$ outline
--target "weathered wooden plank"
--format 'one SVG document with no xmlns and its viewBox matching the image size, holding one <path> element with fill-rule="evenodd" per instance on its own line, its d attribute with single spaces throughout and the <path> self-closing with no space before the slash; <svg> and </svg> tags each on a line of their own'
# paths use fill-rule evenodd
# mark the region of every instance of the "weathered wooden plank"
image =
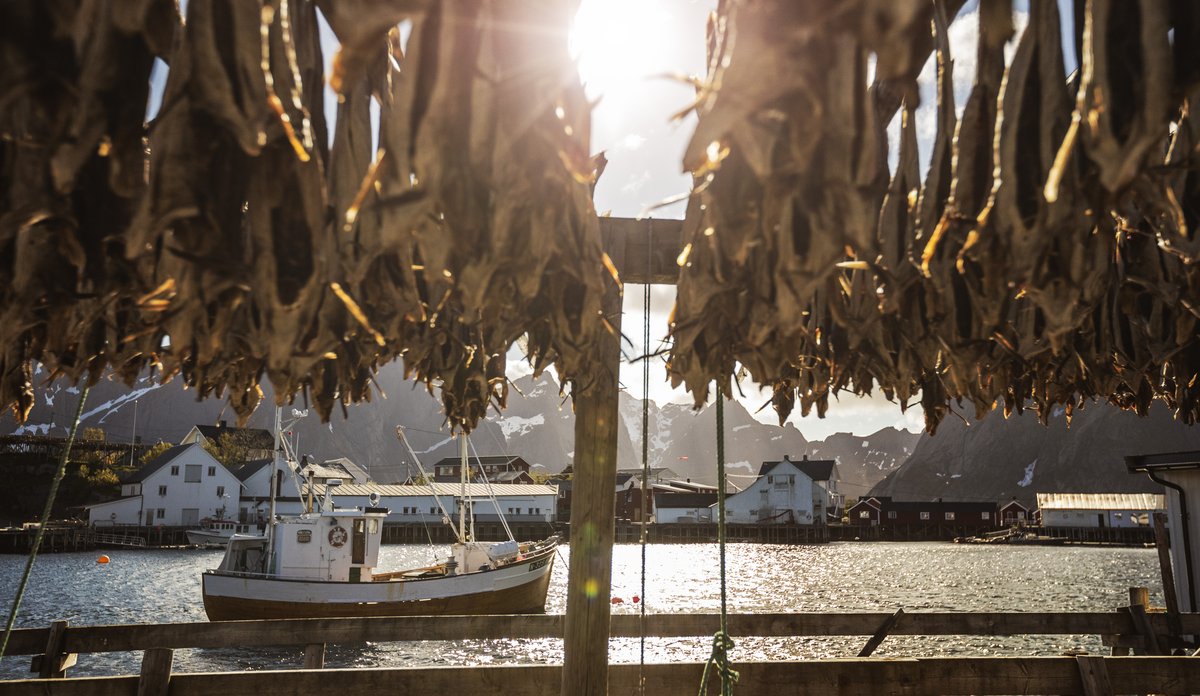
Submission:
<svg viewBox="0 0 1200 696">
<path fill-rule="evenodd" d="M 682 248 L 682 221 L 670 219 L 644 219 L 601 217 L 600 223 L 605 242 L 605 250 L 613 261 L 623 282 L 639 284 L 676 284 L 679 274 L 677 260 Z"/>
<path fill-rule="evenodd" d="M 1173 637 L 1181 636 L 1181 628 L 1179 624 L 1179 607 L 1176 586 L 1170 556 L 1170 542 L 1166 527 L 1167 517 L 1164 512 L 1156 512 L 1152 515 L 1156 549 L 1158 556 L 1165 600 L 1168 616 L 1168 623 Z"/>
<path fill-rule="evenodd" d="M 605 316 L 609 331 L 600 335 L 591 347 L 592 370 L 590 384 L 577 379 L 572 386 L 575 415 L 575 445 L 567 599 L 564 623 L 564 663 L 561 673 L 562 696 L 605 696 L 608 692 L 607 679 L 612 551 L 615 521 L 614 517 L 617 446 L 621 317 L 622 301 L 620 289 L 613 282 L 606 286 L 601 309 Z M 619 235 L 606 235 L 606 247 L 619 257 L 624 247 L 624 239 Z"/>
<path fill-rule="evenodd" d="M 1104 658 L 1099 656 L 1083 655 L 1075 657 L 1079 669 L 1082 688 L 1084 696 L 1113 696 L 1113 693 Z"/>
<path fill-rule="evenodd" d="M 37 663 L 36 670 L 41 678 L 63 678 L 71 660 L 65 647 L 67 630 L 69 622 L 65 620 L 54 620 L 48 630 L 41 659 Z"/>
<path fill-rule="evenodd" d="M 904 610 L 900 607 L 895 613 L 886 619 L 884 621 L 867 642 L 859 653 L 857 657 L 869 657 L 885 639 L 894 628 L 904 614 Z"/>
<path fill-rule="evenodd" d="M 861 658 L 783 662 L 736 662 L 740 677 L 737 693 L 817 693 L 827 696 L 870 694 L 875 696 L 965 694 L 1086 694 L 1075 657 L 1032 657 L 1028 658 L 922 658 L 900 659 Z M 200 696 L 225 696 L 242 693 L 269 693 L 275 696 L 306 696 L 333 688 L 346 693 L 374 693 L 385 686 L 389 694 L 421 696 L 444 693 L 503 693 L 507 696 L 550 696 L 558 692 L 561 667 L 550 665 L 527 666 L 439 667 L 408 669 L 342 669 L 186 674 L 172 675 L 171 692 Z M 1184 657 L 1102 657 L 1113 693 L 1200 693 L 1200 660 Z M 121 694 L 135 696 L 137 678 L 77 678 L 65 680 L 31 680 L 0 682 L 0 696 Z M 644 666 L 645 692 L 657 696 L 691 696 L 697 692 L 703 663 L 648 664 Z M 608 667 L 611 695 L 638 694 L 639 665 L 629 664 Z"/>
<path fill-rule="evenodd" d="M 376 618 L 314 619 L 93 626 L 72 626 L 66 635 L 66 649 L 73 653 L 143 650 L 150 647 L 207 648 L 253 645 L 301 646 L 313 643 L 348 643 L 432 640 L 562 637 L 564 616 L 558 615 L 493 616 L 432 616 Z M 903 621 L 889 632 L 894 635 L 1131 635 L 1137 632 L 1127 612 L 1060 612 L 1036 613 L 965 612 L 961 613 L 906 613 Z M 794 614 L 733 614 L 728 619 L 733 635 L 773 637 L 804 636 L 870 636 L 890 614 L 874 612 L 866 613 Z M 648 614 L 644 623 L 647 637 L 708 636 L 719 626 L 718 614 Z M 47 628 L 14 630 L 6 655 L 39 654 L 47 644 Z M 619 614 L 611 617 L 612 637 L 638 637 L 642 629 L 636 614 Z M 1200 614 L 1180 614 L 1183 634 L 1200 634 Z M 1168 633 L 1166 614 L 1154 613 L 1146 616 L 1155 633 Z"/>
<path fill-rule="evenodd" d="M 150 648 L 144 651 L 137 689 L 137 696 L 167 696 L 172 676 L 173 650 L 166 648 Z"/>
<path fill-rule="evenodd" d="M 306 645 L 304 656 L 304 669 L 320 669 L 324 668 L 326 647 L 325 643 L 315 643 Z"/>
</svg>

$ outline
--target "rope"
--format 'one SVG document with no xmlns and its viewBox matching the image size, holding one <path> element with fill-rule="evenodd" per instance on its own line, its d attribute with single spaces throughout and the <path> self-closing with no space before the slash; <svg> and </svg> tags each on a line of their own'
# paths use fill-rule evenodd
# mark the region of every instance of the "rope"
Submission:
<svg viewBox="0 0 1200 696">
<path fill-rule="evenodd" d="M 12 631 L 14 627 L 19 607 L 26 589 L 38 551 L 42 542 L 59 486 L 64 476 L 70 450 L 74 441 L 85 403 L 90 388 L 86 383 L 82 389 L 72 424 L 69 431 L 68 437 L 59 459 L 58 466 L 51 484 L 40 522 L 35 534 L 34 542 L 11 608 L 2 642 L 0 642 L 0 658 L 4 655 Z"/>
<path fill-rule="evenodd" d="M 648 454 L 648 430 L 650 359 L 643 359 L 642 448 L 643 472 L 640 495 L 640 530 L 641 560 L 639 632 L 640 636 L 639 679 L 639 693 L 645 695 L 645 680 L 644 676 L 645 654 L 646 577 L 647 557 L 648 480 L 650 473 Z M 651 286 L 648 282 L 643 285 L 643 353 L 649 352 L 650 334 Z M 648 223 L 647 270 L 652 262 L 653 238 L 653 218 Z"/>
<path fill-rule="evenodd" d="M 717 457 L 718 532 L 720 579 L 720 629 L 714 634 L 712 651 L 703 671 L 699 695 L 704 696 L 707 692 L 707 682 L 710 668 L 715 667 L 720 675 L 722 696 L 732 696 L 734 683 L 738 680 L 740 674 L 730 668 L 728 653 L 735 645 L 728 633 L 726 573 L 726 526 L 725 503 L 725 464 L 723 395 L 718 388 L 716 398 Z"/>
</svg>

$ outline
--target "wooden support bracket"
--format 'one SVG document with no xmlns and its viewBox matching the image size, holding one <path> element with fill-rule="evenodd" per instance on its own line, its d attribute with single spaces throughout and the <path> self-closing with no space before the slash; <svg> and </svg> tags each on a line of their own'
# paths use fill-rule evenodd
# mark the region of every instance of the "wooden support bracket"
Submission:
<svg viewBox="0 0 1200 696">
<path fill-rule="evenodd" d="M 1082 692 L 1084 696 L 1113 696 L 1113 692 L 1104 658 L 1100 656 L 1084 655 L 1075 656 L 1082 684 Z"/>
<path fill-rule="evenodd" d="M 869 657 L 877 648 L 894 628 L 904 613 L 903 608 L 898 608 L 896 612 L 884 621 L 864 646 L 857 657 Z"/>
<path fill-rule="evenodd" d="M 38 673 L 40 678 L 58 679 L 65 678 L 65 670 L 77 664 L 77 654 L 67 654 L 65 650 L 66 640 L 66 634 L 69 622 L 65 620 L 56 620 L 51 623 L 43 655 L 34 655 L 31 665 L 31 671 Z"/>
<path fill-rule="evenodd" d="M 304 659 L 304 669 L 323 669 L 325 664 L 325 657 L 326 645 L 323 643 L 308 644 L 305 648 Z"/>
<path fill-rule="evenodd" d="M 149 648 L 144 651 L 137 691 L 137 696 L 167 696 L 170 683 L 173 659 L 173 650 L 169 648 Z"/>
</svg>

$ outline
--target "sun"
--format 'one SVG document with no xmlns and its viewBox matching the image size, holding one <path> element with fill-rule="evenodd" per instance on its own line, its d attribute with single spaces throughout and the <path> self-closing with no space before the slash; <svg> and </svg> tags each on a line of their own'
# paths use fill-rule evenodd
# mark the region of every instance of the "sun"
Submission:
<svg viewBox="0 0 1200 696">
<path fill-rule="evenodd" d="M 663 0 L 582 0 L 570 36 L 570 47 L 590 99 L 599 99 L 607 107 L 633 108 L 633 94 L 644 87 L 648 80 L 679 70 L 670 63 L 675 52 L 677 33 L 674 29 L 669 3 Z"/>
</svg>

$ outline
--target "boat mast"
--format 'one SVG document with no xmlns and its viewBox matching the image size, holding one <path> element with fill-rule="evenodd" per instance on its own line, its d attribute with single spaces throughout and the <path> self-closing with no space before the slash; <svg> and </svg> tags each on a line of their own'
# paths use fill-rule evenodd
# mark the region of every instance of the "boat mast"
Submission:
<svg viewBox="0 0 1200 696">
<path fill-rule="evenodd" d="M 273 562 L 273 558 L 276 518 L 276 502 L 278 482 L 278 468 L 280 453 L 282 448 L 281 407 L 277 406 L 275 410 L 274 437 L 274 450 L 271 462 L 271 473 L 269 489 L 270 493 L 269 502 L 269 518 L 267 528 L 268 537 L 265 572 L 270 572 Z"/>
<path fill-rule="evenodd" d="M 458 521 L 459 525 L 458 536 L 460 540 L 466 541 L 465 531 L 466 492 L 467 490 L 467 445 L 465 432 L 460 432 L 460 494 L 458 502 Z"/>
</svg>

